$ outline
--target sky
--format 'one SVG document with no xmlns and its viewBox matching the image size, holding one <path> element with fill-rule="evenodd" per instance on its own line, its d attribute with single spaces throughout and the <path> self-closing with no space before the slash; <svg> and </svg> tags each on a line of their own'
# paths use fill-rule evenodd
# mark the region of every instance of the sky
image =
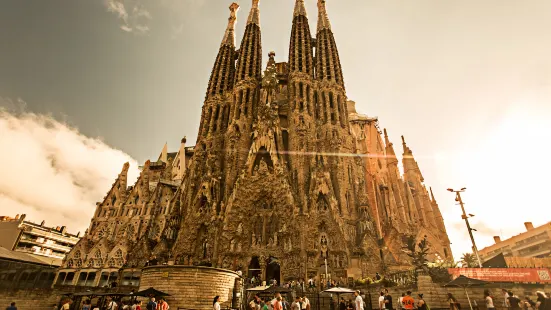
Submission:
<svg viewBox="0 0 551 310">
<path fill-rule="evenodd" d="M 137 165 L 150 158 L 156 158 L 166 141 L 171 151 L 176 151 L 183 135 L 193 144 L 199 126 L 200 112 L 209 77 L 229 14 L 229 0 L 2 0 L 0 4 L 0 105 L 0 158 L 4 163 L 0 176 L 0 215 L 26 214 L 30 220 L 55 226 L 66 225 L 71 232 L 84 231 L 95 209 L 95 202 L 102 199 L 126 161 L 131 163 L 131 179 L 138 175 Z M 459 1 L 449 0 L 327 0 L 327 7 L 340 54 L 348 97 L 356 102 L 358 112 L 379 117 L 381 128 L 387 128 L 392 141 L 398 148 L 403 134 L 420 166 L 427 185 L 432 187 L 443 213 L 456 259 L 470 250 L 468 234 L 453 195 L 445 189 L 467 187 L 463 197 L 468 213 L 476 214 L 472 221 L 479 249 L 492 244 L 494 234 L 506 238 L 524 231 L 525 220 L 540 225 L 551 221 L 549 195 L 551 167 L 546 161 L 551 151 L 551 2 L 547 0 L 516 1 L 512 0 Z M 276 61 L 287 61 L 294 0 L 260 0 L 263 54 L 276 51 Z M 241 0 L 236 31 L 239 44 L 251 2 Z M 313 31 L 317 21 L 316 0 L 305 0 Z"/>
</svg>

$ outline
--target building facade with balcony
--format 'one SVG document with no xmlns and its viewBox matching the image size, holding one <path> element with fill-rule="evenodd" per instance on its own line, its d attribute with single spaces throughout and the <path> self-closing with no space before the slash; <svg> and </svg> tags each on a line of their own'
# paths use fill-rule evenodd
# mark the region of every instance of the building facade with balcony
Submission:
<svg viewBox="0 0 551 310">
<path fill-rule="evenodd" d="M 40 258 L 42 261 L 46 261 L 53 266 L 60 266 L 67 253 L 69 253 L 76 243 L 80 240 L 79 233 L 75 235 L 67 233 L 65 226 L 57 227 L 47 227 L 43 220 L 41 224 L 25 221 L 26 215 L 18 215 L 14 218 L 6 216 L 0 216 L 0 246 L 10 251 L 21 252 Z"/>
<path fill-rule="evenodd" d="M 485 248 L 479 251 L 482 260 L 485 261 L 489 260 L 501 254 L 505 257 L 536 258 L 545 258 L 551 256 L 551 222 L 535 228 L 531 222 L 525 222 L 526 231 L 518 235 L 503 241 L 499 236 L 494 236 L 495 244 Z"/>
</svg>

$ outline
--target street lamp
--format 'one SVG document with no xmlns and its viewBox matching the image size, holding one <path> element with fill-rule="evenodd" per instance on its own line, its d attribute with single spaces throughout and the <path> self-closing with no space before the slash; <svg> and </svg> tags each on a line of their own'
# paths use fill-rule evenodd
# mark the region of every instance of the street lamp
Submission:
<svg viewBox="0 0 551 310">
<path fill-rule="evenodd" d="M 461 207 L 462 211 L 462 219 L 464 219 L 468 230 L 469 235 L 471 239 L 473 246 L 473 250 L 476 256 L 478 263 L 479 267 L 482 268 L 482 264 L 478 251 L 472 231 L 476 231 L 476 229 L 471 228 L 469 221 L 469 217 L 474 217 L 474 215 L 472 214 L 467 215 L 465 211 L 464 204 L 461 198 L 460 192 L 461 193 L 463 192 L 467 189 L 464 187 L 459 190 L 454 190 L 450 188 L 446 189 L 450 192 L 456 193 L 456 199 L 454 200 L 458 201 Z"/>
</svg>

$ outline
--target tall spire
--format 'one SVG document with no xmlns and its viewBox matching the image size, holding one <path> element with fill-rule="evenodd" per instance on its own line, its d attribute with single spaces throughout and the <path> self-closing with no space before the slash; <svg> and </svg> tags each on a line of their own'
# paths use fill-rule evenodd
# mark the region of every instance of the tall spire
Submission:
<svg viewBox="0 0 551 310">
<path fill-rule="evenodd" d="M 235 67 L 234 63 L 235 57 L 235 24 L 237 17 L 236 17 L 239 7 L 238 3 L 232 3 L 229 8 L 230 10 L 230 16 L 228 20 L 228 24 L 212 71 L 207 92 L 206 99 L 208 99 L 224 92 L 232 89 L 235 72 Z"/>
<path fill-rule="evenodd" d="M 289 51 L 289 59 L 290 73 L 297 72 L 302 72 L 308 74 L 313 78 L 314 70 L 313 57 L 312 38 L 305 7 L 304 0 L 296 0 L 294 12 L 293 22 L 290 42 Z"/>
<path fill-rule="evenodd" d="M 316 55 L 316 75 L 318 80 L 332 81 L 342 86 L 344 86 L 341 64 L 333 33 L 332 32 L 326 8 L 326 0 L 318 0 L 318 15 Z"/>
<path fill-rule="evenodd" d="M 241 43 L 239 56 L 236 71 L 236 82 L 238 82 L 250 78 L 254 78 L 260 81 L 262 69 L 262 58 L 261 39 L 259 3 L 259 0 L 252 0 L 252 7 L 248 19 L 243 38 Z"/>
</svg>

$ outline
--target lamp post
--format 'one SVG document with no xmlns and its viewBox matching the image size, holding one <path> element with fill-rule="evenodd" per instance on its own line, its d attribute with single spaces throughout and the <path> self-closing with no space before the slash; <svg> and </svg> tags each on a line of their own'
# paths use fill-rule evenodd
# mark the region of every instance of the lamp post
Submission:
<svg viewBox="0 0 551 310">
<path fill-rule="evenodd" d="M 450 188 L 446 189 L 450 192 L 456 193 L 456 201 L 458 201 L 461 207 L 462 211 L 462 219 L 464 219 L 468 230 L 469 235 L 471 239 L 473 247 L 473 252 L 475 253 L 479 267 L 482 268 L 482 264 L 478 251 L 472 231 L 476 229 L 471 228 L 468 218 L 475 216 L 471 214 L 467 215 L 464 206 L 460 193 L 464 192 L 467 189 L 464 187 L 459 190 L 454 190 Z"/>
</svg>

